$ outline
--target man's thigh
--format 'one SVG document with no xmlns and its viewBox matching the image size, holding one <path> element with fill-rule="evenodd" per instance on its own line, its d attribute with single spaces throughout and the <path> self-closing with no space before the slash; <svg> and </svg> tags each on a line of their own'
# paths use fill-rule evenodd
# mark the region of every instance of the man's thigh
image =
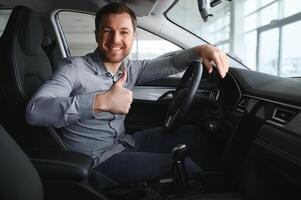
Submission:
<svg viewBox="0 0 301 200">
<path fill-rule="evenodd" d="M 172 132 L 165 132 L 162 127 L 153 128 L 140 131 L 134 133 L 135 145 L 135 151 L 147 152 L 170 153 L 175 146 L 179 144 L 185 144 L 190 147 L 199 146 L 201 140 L 206 140 L 200 138 L 203 137 L 199 128 L 195 126 L 181 126 L 176 130 Z"/>
<path fill-rule="evenodd" d="M 148 129 L 134 133 L 135 145 L 134 150 L 138 152 L 143 152 L 166 153 L 170 153 L 175 146 L 179 144 L 186 144 L 188 148 L 189 152 L 189 156 L 199 165 L 203 168 L 206 168 L 209 155 L 210 154 L 208 142 L 206 138 L 202 132 L 198 127 L 194 126 L 180 126 L 178 129 L 172 132 L 166 132 L 160 127 L 156 128 Z"/>
<path fill-rule="evenodd" d="M 106 161 L 95 168 L 95 169 L 103 174 L 108 177 L 120 183 L 125 182 L 134 182 L 141 181 L 150 180 L 168 177 L 172 177 L 172 161 L 170 153 L 160 153 L 142 152 L 124 151 L 114 155 Z M 189 175 L 201 172 L 201 170 L 191 159 L 186 159 L 185 164 Z"/>
</svg>

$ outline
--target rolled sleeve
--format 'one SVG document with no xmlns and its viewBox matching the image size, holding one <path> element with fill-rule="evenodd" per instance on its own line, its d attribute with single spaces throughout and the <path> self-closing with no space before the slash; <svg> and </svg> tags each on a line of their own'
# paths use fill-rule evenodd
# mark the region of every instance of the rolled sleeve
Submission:
<svg viewBox="0 0 301 200">
<path fill-rule="evenodd" d="M 79 118 L 82 119 L 94 118 L 95 117 L 93 109 L 93 107 L 95 96 L 97 94 L 87 94 L 89 95 L 84 95 L 80 96 L 78 100 L 79 110 Z"/>
<path fill-rule="evenodd" d="M 193 61 L 200 61 L 201 59 L 197 54 L 195 48 L 191 48 L 179 52 L 172 58 L 174 58 L 173 61 L 174 61 L 173 64 L 178 70 L 182 71 L 186 69 Z"/>
</svg>

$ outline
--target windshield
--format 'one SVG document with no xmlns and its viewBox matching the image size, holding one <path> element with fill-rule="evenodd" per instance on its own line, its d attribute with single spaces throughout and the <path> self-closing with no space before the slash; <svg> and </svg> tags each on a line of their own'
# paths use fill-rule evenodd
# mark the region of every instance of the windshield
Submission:
<svg viewBox="0 0 301 200">
<path fill-rule="evenodd" d="M 222 49 L 237 59 L 244 64 L 250 69 L 279 76 L 288 77 L 301 77 L 301 45 L 298 41 L 301 34 L 301 0 L 246 0 L 224 1 L 220 4 L 212 8 L 210 6 L 208 12 L 214 16 L 208 18 L 207 22 L 203 21 L 199 13 L 197 0 L 179 0 L 167 13 L 167 18 L 176 24 L 184 28 L 212 44 Z"/>
</svg>

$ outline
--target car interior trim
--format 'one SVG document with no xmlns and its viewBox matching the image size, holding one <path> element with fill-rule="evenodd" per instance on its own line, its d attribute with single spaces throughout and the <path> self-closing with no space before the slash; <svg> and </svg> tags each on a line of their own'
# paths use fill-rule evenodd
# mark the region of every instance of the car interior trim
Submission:
<svg viewBox="0 0 301 200">
<path fill-rule="evenodd" d="M 241 96 L 246 97 L 252 98 L 256 99 L 261 100 L 268 102 L 277 104 L 288 107 L 296 109 L 301 110 L 301 107 L 299 106 L 294 105 L 290 104 L 284 103 L 277 101 L 265 98 L 260 97 L 247 94 L 244 94 Z"/>
</svg>

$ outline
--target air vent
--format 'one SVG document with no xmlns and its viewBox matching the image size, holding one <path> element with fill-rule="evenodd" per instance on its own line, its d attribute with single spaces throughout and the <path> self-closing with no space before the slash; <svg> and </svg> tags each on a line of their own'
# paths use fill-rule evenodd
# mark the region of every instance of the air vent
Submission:
<svg viewBox="0 0 301 200">
<path fill-rule="evenodd" d="M 291 120 L 291 119 L 295 117 L 296 113 L 296 112 L 289 110 L 288 110 L 281 108 L 275 108 L 272 117 L 273 120 L 279 122 L 283 124 L 285 124 Z"/>
<path fill-rule="evenodd" d="M 218 100 L 220 93 L 220 91 L 218 90 L 212 90 L 209 95 L 209 101 L 216 102 Z"/>
</svg>

